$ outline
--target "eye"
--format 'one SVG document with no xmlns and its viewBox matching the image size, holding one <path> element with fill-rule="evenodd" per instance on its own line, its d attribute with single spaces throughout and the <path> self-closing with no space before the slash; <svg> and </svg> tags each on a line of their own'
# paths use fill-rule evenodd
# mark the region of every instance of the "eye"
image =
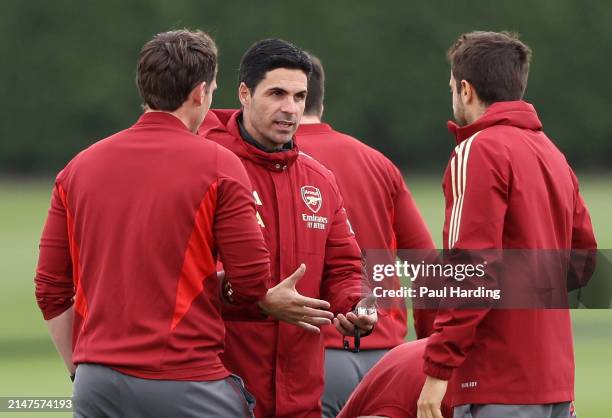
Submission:
<svg viewBox="0 0 612 418">
<path fill-rule="evenodd" d="M 299 93 L 294 96 L 296 101 L 304 101 L 307 95 L 306 93 Z"/>
</svg>

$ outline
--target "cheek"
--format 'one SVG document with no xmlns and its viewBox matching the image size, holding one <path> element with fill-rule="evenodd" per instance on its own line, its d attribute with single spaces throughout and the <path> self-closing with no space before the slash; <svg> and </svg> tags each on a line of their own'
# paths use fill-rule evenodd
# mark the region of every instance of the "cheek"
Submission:
<svg viewBox="0 0 612 418">
<path fill-rule="evenodd" d="M 255 112 L 253 113 L 256 114 L 259 121 L 265 123 L 272 117 L 273 113 L 272 106 L 268 103 L 260 101 L 254 108 Z"/>
<path fill-rule="evenodd" d="M 461 103 L 457 95 L 453 95 L 453 109 L 455 110 L 459 110 L 461 107 Z"/>
<path fill-rule="evenodd" d="M 300 101 L 298 105 L 298 114 L 301 115 L 304 113 L 305 107 L 305 101 Z"/>
</svg>

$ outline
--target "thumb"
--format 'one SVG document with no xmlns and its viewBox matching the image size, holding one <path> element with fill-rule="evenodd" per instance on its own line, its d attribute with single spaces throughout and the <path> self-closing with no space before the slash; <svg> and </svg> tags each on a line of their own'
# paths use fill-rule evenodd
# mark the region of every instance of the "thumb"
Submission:
<svg viewBox="0 0 612 418">
<path fill-rule="evenodd" d="M 295 287 L 296 285 L 303 276 L 306 270 L 306 266 L 302 263 L 290 276 L 285 279 L 285 282 L 289 285 Z"/>
<path fill-rule="evenodd" d="M 376 301 L 377 299 L 375 295 L 374 294 L 370 294 L 365 298 L 360 301 L 359 305 L 363 307 L 366 307 L 371 308 L 376 306 Z"/>
</svg>

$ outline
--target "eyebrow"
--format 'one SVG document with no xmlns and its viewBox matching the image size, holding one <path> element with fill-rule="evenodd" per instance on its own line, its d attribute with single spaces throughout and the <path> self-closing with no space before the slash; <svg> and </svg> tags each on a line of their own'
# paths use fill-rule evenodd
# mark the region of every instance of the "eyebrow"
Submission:
<svg viewBox="0 0 612 418">
<path fill-rule="evenodd" d="M 267 92 L 271 93 L 274 92 L 281 92 L 285 94 L 289 94 L 289 92 L 281 87 L 278 87 L 274 86 L 276 87 L 271 87 L 267 89 Z M 307 90 L 302 90 L 300 91 L 293 94 L 295 95 L 300 95 L 307 94 Z"/>
<path fill-rule="evenodd" d="M 269 92 L 277 92 L 288 93 L 287 90 L 284 89 L 280 87 L 272 87 L 267 90 Z"/>
</svg>

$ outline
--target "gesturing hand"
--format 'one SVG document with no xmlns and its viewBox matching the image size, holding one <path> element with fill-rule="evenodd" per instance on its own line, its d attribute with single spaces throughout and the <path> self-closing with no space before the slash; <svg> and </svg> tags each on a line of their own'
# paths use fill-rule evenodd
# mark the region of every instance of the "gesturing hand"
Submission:
<svg viewBox="0 0 612 418">
<path fill-rule="evenodd" d="M 262 300 L 258 302 L 259 307 L 267 314 L 279 320 L 293 324 L 311 332 L 320 333 L 319 327 L 325 325 L 330 325 L 333 314 L 326 309 L 330 309 L 330 304 L 326 301 L 303 296 L 297 292 L 296 285 L 303 276 L 306 269 L 305 265 L 301 264 L 299 268 L 292 274 L 274 287 L 269 289 L 266 295 Z"/>
</svg>

